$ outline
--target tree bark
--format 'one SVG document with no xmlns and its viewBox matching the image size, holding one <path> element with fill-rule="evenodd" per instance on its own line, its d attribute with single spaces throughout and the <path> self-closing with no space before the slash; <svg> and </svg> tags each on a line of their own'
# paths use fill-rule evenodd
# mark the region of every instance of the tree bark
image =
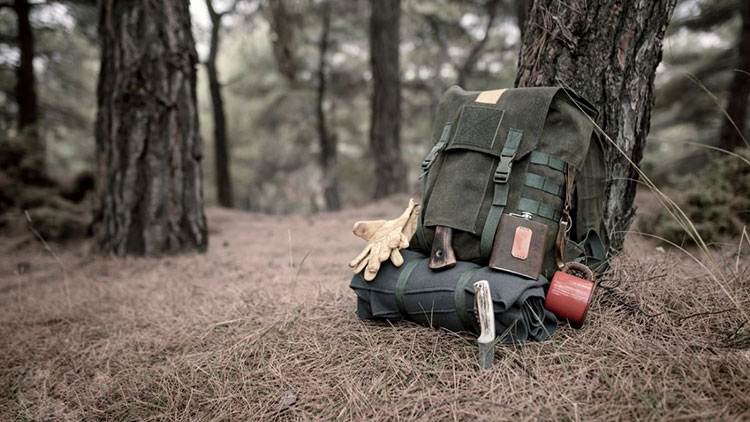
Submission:
<svg viewBox="0 0 750 422">
<path fill-rule="evenodd" d="M 318 84 L 316 109 L 317 113 L 317 124 L 320 147 L 320 162 L 323 179 L 323 189 L 327 210 L 332 211 L 341 209 L 341 204 L 338 187 L 338 179 L 336 173 L 335 166 L 337 155 L 337 139 L 335 135 L 328 133 L 326 119 L 325 106 L 325 97 L 327 89 L 327 61 L 326 57 L 329 44 L 331 9 L 330 1 L 326 0 L 322 5 L 322 26 L 319 44 Z"/>
<path fill-rule="evenodd" d="M 532 5 L 532 0 L 515 0 L 515 13 L 518 27 L 522 44 L 525 32 L 525 24 L 526 24 L 530 9 Z"/>
<path fill-rule="evenodd" d="M 35 55 L 35 47 L 33 34 L 29 16 L 32 7 L 27 0 L 14 0 L 13 7 L 17 17 L 17 38 L 20 55 L 19 64 L 16 69 L 16 79 L 15 95 L 18 107 L 18 132 L 23 136 L 24 148 L 24 156 L 34 156 L 36 165 L 44 165 L 44 146 L 39 136 L 38 129 L 38 109 L 35 85 L 35 76 L 33 62 Z"/>
<path fill-rule="evenodd" d="M 97 169 L 97 191 L 100 202 L 96 217 L 95 229 L 100 248 L 104 253 L 150 255 L 190 250 L 206 251 L 207 233 L 204 213 L 201 174 L 202 145 L 200 140 L 196 104 L 196 72 L 197 56 L 192 36 L 188 0 L 165 0 L 158 2 L 139 0 L 127 1 L 105 0 L 100 3 L 101 68 L 98 84 L 98 109 L 96 125 Z"/>
<path fill-rule="evenodd" d="M 650 115 L 654 100 L 654 79 L 657 66 L 661 60 L 663 37 L 676 0 L 635 1 L 603 0 L 596 2 L 581 0 L 562 2 L 554 0 L 535 0 L 525 26 L 525 32 L 516 82 L 518 86 L 561 86 L 570 87 L 593 103 L 600 112 L 598 123 L 604 131 L 635 164 L 641 161 L 650 124 Z M 621 250 L 625 235 L 635 216 L 634 200 L 638 176 L 637 172 L 614 146 L 604 139 L 606 167 L 608 174 L 605 220 L 613 249 Z"/>
<path fill-rule="evenodd" d="M 206 66 L 212 103 L 214 126 L 214 144 L 215 166 L 216 185 L 219 204 L 224 207 L 234 207 L 230 167 L 229 142 L 226 131 L 226 121 L 223 100 L 216 62 L 219 49 L 221 24 L 224 13 L 216 13 L 211 0 L 205 0 L 212 24 L 211 29 L 209 54 L 206 62 Z"/>
<path fill-rule="evenodd" d="M 746 139 L 742 140 L 745 134 L 748 103 L 748 96 L 750 92 L 750 2 L 746 0 L 741 2 L 742 24 L 739 38 L 737 64 L 733 74 L 733 78 L 728 91 L 728 97 L 726 111 L 731 120 L 724 118 L 720 134 L 720 147 L 730 151 L 743 146 L 750 147 Z"/>
<path fill-rule="evenodd" d="M 274 55 L 279 72 L 291 83 L 296 82 L 297 64 L 294 52 L 294 25 L 287 10 L 286 5 L 284 0 L 270 0 L 268 4 L 268 20 L 271 28 L 272 34 L 271 38 Z"/>
<path fill-rule="evenodd" d="M 396 193 L 406 191 L 406 171 L 401 157 L 400 138 L 400 118 L 401 88 L 399 69 L 399 60 L 400 0 L 370 0 L 371 8 L 370 34 L 371 63 L 373 80 L 372 111 L 370 134 L 370 143 L 375 165 L 375 175 L 376 181 L 374 198 L 379 198 Z"/>
</svg>

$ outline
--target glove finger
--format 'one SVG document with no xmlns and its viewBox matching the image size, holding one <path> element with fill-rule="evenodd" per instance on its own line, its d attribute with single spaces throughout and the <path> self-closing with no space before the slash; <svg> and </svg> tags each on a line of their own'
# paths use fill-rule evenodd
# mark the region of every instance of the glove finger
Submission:
<svg viewBox="0 0 750 422">
<path fill-rule="evenodd" d="M 368 244 L 360 254 L 352 260 L 349 264 L 350 268 L 356 268 L 362 261 L 366 259 L 367 256 L 371 249 L 372 245 Z M 354 271 L 357 272 L 359 271 Z"/>
<path fill-rule="evenodd" d="M 377 259 L 379 263 L 384 261 L 388 259 L 390 255 L 390 251 L 397 245 L 397 242 L 390 241 L 385 244 L 381 244 L 379 249 L 378 250 Z"/>
<path fill-rule="evenodd" d="M 408 239 L 411 239 L 416 231 L 417 227 L 420 208 L 419 206 L 416 206 L 403 228 L 402 231 Z"/>
<path fill-rule="evenodd" d="M 411 198 L 410 197 L 409 203 L 407 207 L 401 215 L 395 221 L 401 220 L 404 221 L 413 213 L 413 210 L 416 205 L 416 202 Z"/>
<path fill-rule="evenodd" d="M 389 250 L 398 247 L 401 242 L 401 233 L 399 230 L 395 230 L 390 232 L 384 241 L 383 246 Z"/>
<path fill-rule="evenodd" d="M 378 258 L 380 252 L 379 248 L 370 254 L 367 266 L 364 275 L 365 280 L 369 281 L 373 280 L 376 276 L 379 270 L 381 261 Z"/>
<path fill-rule="evenodd" d="M 398 249 L 392 249 L 390 255 L 390 259 L 394 266 L 399 267 L 404 263 L 404 261 L 403 257 Z"/>
<path fill-rule="evenodd" d="M 398 245 L 398 249 L 403 249 L 408 247 L 409 245 L 410 238 L 405 235 L 406 234 L 400 233 Z"/>
<path fill-rule="evenodd" d="M 362 259 L 353 269 L 353 273 L 357 274 L 361 272 L 365 268 L 368 263 L 368 259 Z"/>
</svg>

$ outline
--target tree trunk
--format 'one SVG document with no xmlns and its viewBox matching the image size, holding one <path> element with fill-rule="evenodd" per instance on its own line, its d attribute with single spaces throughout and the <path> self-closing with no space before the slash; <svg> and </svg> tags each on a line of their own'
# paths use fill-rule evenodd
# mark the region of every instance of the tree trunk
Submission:
<svg viewBox="0 0 750 422">
<path fill-rule="evenodd" d="M 207 244 L 206 220 L 204 215 L 201 173 L 202 144 L 199 135 L 195 88 L 197 56 L 192 36 L 188 0 L 164 0 L 156 3 L 144 0 L 123 1 L 103 0 L 100 6 L 101 67 L 98 85 L 98 109 L 96 125 L 96 138 L 98 169 L 97 190 L 100 201 L 95 228 L 101 250 L 105 253 L 151 255 L 195 249 L 205 251 Z"/>
<path fill-rule="evenodd" d="M 294 52 L 294 24 L 291 20 L 284 0 L 270 0 L 268 4 L 268 19 L 272 32 L 271 42 L 272 41 L 273 52 L 279 72 L 291 83 L 296 82 L 297 64 Z"/>
<path fill-rule="evenodd" d="M 20 55 L 19 64 L 16 69 L 16 82 L 15 95 L 18 107 L 18 130 L 23 139 L 24 156 L 33 158 L 34 165 L 44 165 L 44 146 L 39 136 L 38 129 L 38 110 L 35 86 L 35 78 L 33 62 L 35 54 L 34 47 L 34 40 L 31 23 L 29 18 L 31 6 L 27 0 L 14 0 L 13 7 L 17 17 L 17 38 Z"/>
<path fill-rule="evenodd" d="M 337 153 L 337 139 L 335 134 L 328 134 L 324 105 L 327 86 L 326 82 L 327 61 L 326 56 L 329 44 L 331 9 L 330 1 L 325 1 L 322 5 L 322 26 L 319 44 L 318 84 L 317 97 L 317 124 L 320 146 L 320 162 L 323 179 L 323 189 L 326 206 L 329 211 L 339 210 L 341 205 L 338 188 L 338 180 L 335 168 Z"/>
<path fill-rule="evenodd" d="M 372 75 L 373 79 L 372 112 L 370 134 L 370 143 L 375 165 L 375 175 L 376 181 L 374 198 L 378 198 L 406 190 L 406 171 L 401 157 L 400 138 L 400 105 L 401 101 L 399 63 L 400 0 L 371 0 L 370 42 Z"/>
<path fill-rule="evenodd" d="M 562 3 L 555 0 L 535 0 L 525 26 L 525 32 L 516 82 L 518 86 L 563 86 L 570 87 L 593 103 L 600 112 L 598 123 L 604 131 L 633 162 L 639 163 L 642 157 L 650 123 L 650 115 L 654 100 L 654 79 L 657 66 L 661 60 L 663 37 L 676 0 L 635 1 L 603 0 L 596 2 L 577 0 Z M 605 220 L 613 249 L 621 250 L 625 235 L 635 216 L 634 200 L 638 176 L 637 172 L 614 146 L 604 139 L 606 167 L 608 174 Z"/>
<path fill-rule="evenodd" d="M 517 23 L 519 29 L 521 41 L 522 43 L 524 37 L 525 31 L 525 27 L 530 9 L 532 5 L 532 0 L 515 0 L 515 12 Z"/>
<path fill-rule="evenodd" d="M 720 134 L 720 147 L 729 150 L 744 146 L 750 147 L 747 141 L 742 139 L 745 133 L 748 101 L 750 90 L 750 2 L 746 0 L 741 2 L 742 25 L 739 38 L 737 64 L 733 74 L 733 78 L 728 91 L 728 99 L 726 109 L 731 121 L 725 117 L 722 126 Z"/>
<path fill-rule="evenodd" d="M 214 142 L 216 185 L 219 204 L 224 207 L 233 207 L 233 194 L 230 169 L 229 143 L 226 132 L 226 123 L 223 100 L 216 62 L 219 47 L 221 23 L 224 13 L 217 13 L 213 7 L 212 0 L 205 0 L 212 24 L 211 30 L 209 54 L 206 65 L 212 102 L 214 126 Z"/>
</svg>

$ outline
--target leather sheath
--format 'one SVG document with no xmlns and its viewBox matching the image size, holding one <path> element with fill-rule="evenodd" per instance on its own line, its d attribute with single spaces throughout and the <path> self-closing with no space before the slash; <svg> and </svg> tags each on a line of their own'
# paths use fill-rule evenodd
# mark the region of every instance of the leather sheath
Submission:
<svg viewBox="0 0 750 422">
<path fill-rule="evenodd" d="M 545 244 L 548 227 L 544 224 L 513 215 L 503 214 L 498 225 L 490 258 L 489 266 L 494 269 L 500 270 L 536 280 L 540 276 L 544 258 Z"/>
</svg>

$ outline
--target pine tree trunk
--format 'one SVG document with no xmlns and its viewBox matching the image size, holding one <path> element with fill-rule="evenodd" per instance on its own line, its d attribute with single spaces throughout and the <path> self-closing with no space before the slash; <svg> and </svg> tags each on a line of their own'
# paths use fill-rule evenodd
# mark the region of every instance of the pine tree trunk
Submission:
<svg viewBox="0 0 750 422">
<path fill-rule="evenodd" d="M 101 250 L 106 253 L 152 255 L 188 250 L 205 250 L 207 246 L 206 222 L 203 210 L 201 171 L 202 146 L 199 135 L 195 90 L 197 57 L 192 36 L 188 0 L 165 0 L 160 2 L 103 0 L 100 4 L 101 67 L 98 85 L 98 111 L 96 125 L 97 159 L 98 163 L 97 186 L 100 201 L 95 228 Z"/>
<path fill-rule="evenodd" d="M 14 0 L 13 7 L 17 17 L 17 39 L 20 53 L 19 64 L 16 69 L 16 82 L 15 95 L 18 107 L 18 130 L 24 141 L 23 149 L 25 156 L 33 158 L 34 165 L 44 165 L 44 146 L 39 136 L 38 127 L 38 109 L 35 85 L 35 78 L 33 62 L 35 53 L 33 32 L 29 17 L 30 16 L 31 6 L 27 0 Z"/>
<path fill-rule="evenodd" d="M 523 42 L 525 31 L 525 26 L 529 13 L 530 9 L 532 5 L 532 0 L 515 0 L 514 7 L 515 5 L 515 10 L 516 22 L 519 29 L 520 33 L 521 42 Z"/>
<path fill-rule="evenodd" d="M 650 123 L 650 115 L 654 100 L 654 79 L 657 66 L 661 60 L 663 37 L 676 0 L 635 1 L 603 0 L 596 2 L 577 0 L 562 2 L 554 0 L 535 0 L 528 17 L 516 82 L 518 86 L 563 86 L 570 87 L 593 103 L 600 112 L 598 123 L 604 131 L 634 163 L 641 162 Z M 634 201 L 638 175 L 624 156 L 605 139 L 604 144 L 608 180 L 605 218 L 614 250 L 621 250 L 625 235 L 635 216 Z"/>
<path fill-rule="evenodd" d="M 332 211 L 341 209 L 341 203 L 338 188 L 338 180 L 335 168 L 337 153 L 337 139 L 335 135 L 328 132 L 324 105 L 327 88 L 327 78 L 326 74 L 327 64 L 327 52 L 329 45 L 331 10 L 330 1 L 325 1 L 322 5 L 322 26 L 319 45 L 318 85 L 316 110 L 317 114 L 317 124 L 320 147 L 320 162 L 323 179 L 323 192 L 327 210 Z"/>
<path fill-rule="evenodd" d="M 226 126 L 224 106 L 216 62 L 219 48 L 221 23 L 223 15 L 215 11 L 211 0 L 205 0 L 212 24 L 211 30 L 209 55 L 206 64 L 213 111 L 214 129 L 214 143 L 216 183 L 219 204 L 224 207 L 233 207 L 233 194 L 230 167 L 230 158 Z"/>
<path fill-rule="evenodd" d="M 372 112 L 370 134 L 370 143 L 375 166 L 376 185 L 374 198 L 378 198 L 406 190 L 406 171 L 401 157 L 400 138 L 400 114 L 401 92 L 399 68 L 399 60 L 400 0 L 371 0 L 370 42 L 372 75 L 373 79 Z"/>
<path fill-rule="evenodd" d="M 728 92 L 728 98 L 726 112 L 732 120 L 724 118 L 720 134 L 720 147 L 731 151 L 739 147 L 748 146 L 748 140 L 742 140 L 745 133 L 748 102 L 748 95 L 750 95 L 750 1 L 745 0 L 741 2 L 742 23 L 739 40 L 737 63 Z"/>
</svg>

